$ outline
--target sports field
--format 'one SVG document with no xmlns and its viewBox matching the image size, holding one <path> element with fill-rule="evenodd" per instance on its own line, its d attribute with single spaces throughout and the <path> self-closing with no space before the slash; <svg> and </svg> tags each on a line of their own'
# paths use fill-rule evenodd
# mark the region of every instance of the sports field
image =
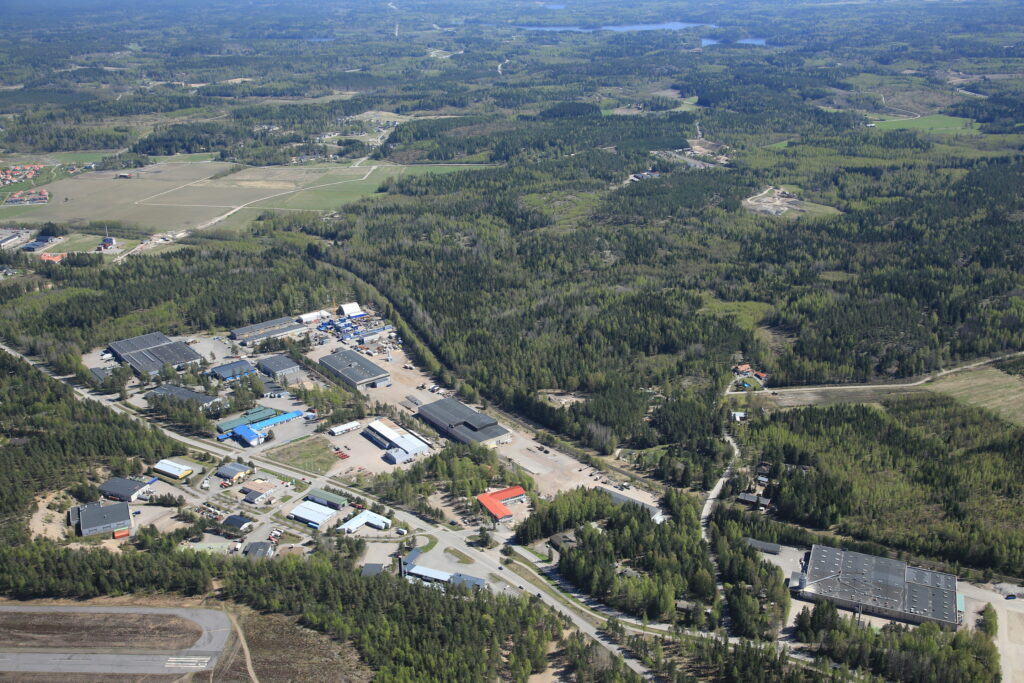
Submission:
<svg viewBox="0 0 1024 683">
<path fill-rule="evenodd" d="M 254 167 L 219 177 L 231 168 L 230 164 L 219 162 L 180 163 L 166 162 L 134 170 L 131 178 L 124 178 L 112 171 L 86 173 L 49 184 L 51 199 L 47 205 L 0 207 L 0 220 L 15 218 L 29 222 L 55 221 L 74 225 L 99 220 L 114 220 L 143 227 L 156 232 L 201 229 L 232 220 L 239 214 L 252 214 L 261 209 L 328 211 L 376 192 L 382 181 L 391 176 L 463 170 L 468 166 L 450 165 L 403 166 L 365 162 L 360 166 L 331 165 Z"/>
<path fill-rule="evenodd" d="M 1010 422 L 1024 426 L 1024 378 L 1011 375 L 991 367 L 983 367 L 976 369 L 953 374 L 925 385 L 929 390 L 951 396 L 964 403 L 988 409 Z"/>
</svg>

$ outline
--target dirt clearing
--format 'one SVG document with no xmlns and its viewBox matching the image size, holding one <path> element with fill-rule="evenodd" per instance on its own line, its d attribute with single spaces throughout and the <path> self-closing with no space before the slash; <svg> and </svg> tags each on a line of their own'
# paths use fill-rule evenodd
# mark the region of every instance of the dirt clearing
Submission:
<svg viewBox="0 0 1024 683">
<path fill-rule="evenodd" d="M 990 410 L 1009 422 L 1019 425 L 1024 425 L 1024 378 L 1013 376 L 991 367 L 984 367 L 947 376 L 925 385 L 928 390 L 949 395 L 964 403 Z"/>
<path fill-rule="evenodd" d="M 0 648 L 66 649 L 99 648 L 119 648 L 157 650 L 176 650 L 188 648 L 199 639 L 203 630 L 194 622 L 175 616 L 140 614 L 92 614 L 0 612 Z"/>
</svg>

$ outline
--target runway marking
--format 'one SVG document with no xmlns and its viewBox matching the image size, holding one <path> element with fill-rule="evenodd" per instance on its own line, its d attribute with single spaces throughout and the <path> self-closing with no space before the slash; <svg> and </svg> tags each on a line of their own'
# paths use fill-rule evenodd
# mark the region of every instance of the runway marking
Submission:
<svg viewBox="0 0 1024 683">
<path fill-rule="evenodd" d="M 205 669 L 209 664 L 211 657 L 190 656 L 190 657 L 170 657 L 165 664 L 165 668 L 178 668 L 201 669 Z"/>
</svg>

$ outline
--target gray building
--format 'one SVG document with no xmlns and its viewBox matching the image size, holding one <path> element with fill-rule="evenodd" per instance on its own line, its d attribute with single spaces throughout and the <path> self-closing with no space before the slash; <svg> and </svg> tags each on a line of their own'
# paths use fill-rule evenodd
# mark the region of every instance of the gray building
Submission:
<svg viewBox="0 0 1024 683">
<path fill-rule="evenodd" d="M 118 361 L 129 364 L 140 377 L 147 378 L 157 375 L 165 364 L 178 369 L 203 361 L 201 356 L 185 343 L 180 341 L 174 342 L 160 331 L 110 343 L 108 348 Z"/>
<path fill-rule="evenodd" d="M 955 629 L 962 623 L 963 611 L 955 575 L 911 567 L 901 561 L 818 545 L 814 545 L 805 571 L 793 577 L 797 582 L 789 587 L 802 598 L 815 601 L 828 600 L 839 606 L 856 611 L 914 623 L 932 622 Z"/>
<path fill-rule="evenodd" d="M 88 536 L 97 534 L 118 532 L 124 530 L 130 530 L 132 525 L 132 517 L 127 502 L 121 502 L 105 506 L 97 502 L 70 508 L 68 515 L 68 522 L 81 536 Z"/>
<path fill-rule="evenodd" d="M 191 402 L 195 404 L 201 409 L 205 411 L 215 406 L 225 403 L 224 399 L 216 396 L 212 396 L 175 385 L 168 384 L 164 384 L 154 389 L 146 394 L 146 398 L 163 396 L 167 396 L 178 400 Z"/>
<path fill-rule="evenodd" d="M 360 389 L 371 387 L 384 387 L 392 385 L 389 372 L 369 361 L 365 356 L 350 350 L 341 350 L 320 359 L 319 363 L 328 372 L 353 388 Z"/>
<path fill-rule="evenodd" d="M 246 326 L 232 330 L 229 337 L 244 345 L 252 346 L 267 339 L 296 336 L 307 331 L 307 326 L 297 323 L 293 317 L 285 317 Z"/>
<path fill-rule="evenodd" d="M 268 559 L 274 556 L 275 550 L 274 544 L 267 541 L 260 541 L 248 544 L 244 550 L 244 554 L 251 559 Z"/>
<path fill-rule="evenodd" d="M 275 381 L 287 384 L 301 373 L 302 367 L 288 356 L 282 355 L 275 355 L 258 361 L 257 366 L 261 372 Z"/>
<path fill-rule="evenodd" d="M 256 368 L 247 360 L 242 359 L 218 366 L 210 370 L 210 374 L 222 381 L 230 382 L 245 376 L 251 375 L 256 373 Z"/>
<path fill-rule="evenodd" d="M 508 430 L 500 426 L 494 418 L 476 411 L 453 398 L 447 398 L 419 407 L 418 415 L 450 439 L 463 443 L 478 443 L 488 445 L 496 443 L 509 434 Z"/>
<path fill-rule="evenodd" d="M 113 500 L 128 502 L 134 502 L 142 493 L 148 489 L 148 483 L 117 477 L 109 480 L 100 486 L 100 492 L 103 497 Z"/>
</svg>

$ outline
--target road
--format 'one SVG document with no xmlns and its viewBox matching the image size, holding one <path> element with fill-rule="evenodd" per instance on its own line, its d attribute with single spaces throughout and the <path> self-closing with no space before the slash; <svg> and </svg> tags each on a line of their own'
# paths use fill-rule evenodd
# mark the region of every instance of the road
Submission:
<svg viewBox="0 0 1024 683">
<path fill-rule="evenodd" d="M 122 649 L 101 652 L 21 651 L 14 649 L 0 650 L 0 671 L 56 673 L 125 674 L 182 674 L 188 671 L 212 670 L 224 648 L 232 629 L 230 620 L 225 613 L 215 610 L 178 608 L 3 605 L 0 611 L 50 613 L 154 614 L 182 617 L 202 627 L 202 634 L 191 647 L 173 651 L 140 653 Z"/>
</svg>

